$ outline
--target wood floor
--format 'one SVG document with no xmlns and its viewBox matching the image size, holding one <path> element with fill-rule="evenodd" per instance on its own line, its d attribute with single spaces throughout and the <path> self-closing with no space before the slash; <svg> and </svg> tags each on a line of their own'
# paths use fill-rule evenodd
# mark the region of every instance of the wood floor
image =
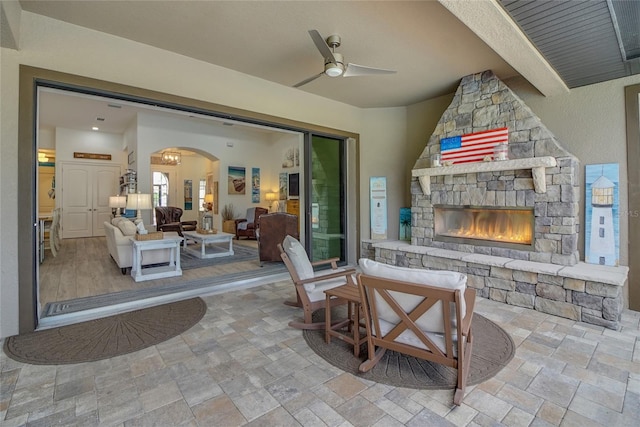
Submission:
<svg viewBox="0 0 640 427">
<path fill-rule="evenodd" d="M 183 270 L 182 276 L 163 279 L 135 282 L 128 272 L 124 276 L 120 269 L 110 256 L 108 250 L 105 237 L 87 238 L 64 239 L 55 258 L 48 249 L 45 254 L 45 259 L 39 269 L 40 286 L 39 293 L 39 300 L 41 307 L 45 307 L 47 303 L 63 301 L 79 298 L 183 282 L 189 280 L 247 271 L 261 268 L 258 260 L 224 264 L 220 266 Z M 245 245 L 257 247 L 257 242 L 250 240 L 234 240 L 233 245 Z"/>
</svg>

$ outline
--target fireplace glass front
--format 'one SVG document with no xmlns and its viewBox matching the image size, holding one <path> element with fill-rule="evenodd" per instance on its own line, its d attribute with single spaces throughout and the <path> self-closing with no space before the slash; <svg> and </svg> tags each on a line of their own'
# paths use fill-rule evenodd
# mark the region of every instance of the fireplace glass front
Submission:
<svg viewBox="0 0 640 427">
<path fill-rule="evenodd" d="M 463 206 L 434 206 L 435 233 L 434 240 L 464 244 L 471 244 L 489 246 L 497 246 L 527 250 L 533 250 L 534 228 L 534 221 L 533 208 L 514 208 Z"/>
</svg>

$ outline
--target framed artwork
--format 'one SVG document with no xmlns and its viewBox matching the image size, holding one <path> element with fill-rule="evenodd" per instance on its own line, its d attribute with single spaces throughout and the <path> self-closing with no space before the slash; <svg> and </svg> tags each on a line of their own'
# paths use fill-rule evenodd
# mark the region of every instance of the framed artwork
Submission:
<svg viewBox="0 0 640 427">
<path fill-rule="evenodd" d="M 404 207 L 400 209 L 400 218 L 399 239 L 402 240 L 411 240 L 411 207 Z"/>
<path fill-rule="evenodd" d="M 245 195 L 246 179 L 246 171 L 244 167 L 228 166 L 228 195 Z"/>
<path fill-rule="evenodd" d="M 189 180 L 184 180 L 184 209 L 187 210 L 192 210 L 193 203 L 192 196 L 192 180 L 188 179 Z"/>
<path fill-rule="evenodd" d="M 288 173 L 284 172 L 279 174 L 279 200 L 286 200 L 287 196 L 288 188 Z"/>
<path fill-rule="evenodd" d="M 252 202 L 255 203 L 259 203 L 260 201 L 260 169 L 258 168 L 252 168 L 252 174 L 251 178 L 252 186 Z"/>
<path fill-rule="evenodd" d="M 602 164 L 586 165 L 585 170 L 586 195 L 585 202 L 585 262 L 595 264 L 613 266 L 619 266 L 619 163 Z"/>
</svg>

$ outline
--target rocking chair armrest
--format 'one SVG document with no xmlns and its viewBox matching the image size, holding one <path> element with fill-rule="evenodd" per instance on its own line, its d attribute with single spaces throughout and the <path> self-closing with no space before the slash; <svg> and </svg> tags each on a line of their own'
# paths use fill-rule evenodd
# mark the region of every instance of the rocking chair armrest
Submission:
<svg viewBox="0 0 640 427">
<path fill-rule="evenodd" d="M 296 284 L 300 284 L 313 283 L 324 280 L 346 276 L 348 283 L 352 283 L 351 276 L 356 273 L 355 267 L 349 269 L 343 270 L 336 272 L 324 275 L 314 277 L 306 279 L 303 279 L 296 281 Z"/>
<path fill-rule="evenodd" d="M 466 306 L 466 312 L 462 321 L 462 331 L 464 335 L 468 334 L 471 325 L 475 303 L 476 295 L 476 290 L 471 288 L 466 288 L 464 295 Z"/>
<path fill-rule="evenodd" d="M 332 265 L 332 269 L 336 269 L 337 267 L 337 262 L 341 259 L 336 257 L 335 258 L 331 258 L 324 260 L 316 261 L 311 263 L 312 266 L 319 266 L 323 265 L 330 264 Z"/>
</svg>

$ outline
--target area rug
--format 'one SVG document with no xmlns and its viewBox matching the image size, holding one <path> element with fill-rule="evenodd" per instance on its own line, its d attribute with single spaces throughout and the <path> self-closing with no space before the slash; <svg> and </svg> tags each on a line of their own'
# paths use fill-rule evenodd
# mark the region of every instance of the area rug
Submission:
<svg viewBox="0 0 640 427">
<path fill-rule="evenodd" d="M 456 387 L 457 370 L 452 368 L 388 350 L 376 366 L 366 373 L 359 372 L 358 366 L 367 359 L 367 343 L 363 344 L 358 359 L 353 354 L 353 345 L 332 337 L 330 345 L 325 342 L 324 330 L 304 330 L 303 336 L 310 347 L 320 356 L 331 364 L 347 372 L 365 379 L 388 385 L 418 389 L 447 389 Z M 468 385 L 478 384 L 492 377 L 508 364 L 515 354 L 515 345 L 506 331 L 493 322 L 482 316 L 474 313 L 473 322 L 474 344 L 471 363 L 471 367 L 467 381 Z M 313 322 L 324 320 L 324 309 L 314 312 Z"/>
<path fill-rule="evenodd" d="M 10 337 L 5 340 L 4 351 L 12 359 L 25 363 L 39 365 L 52 365 L 71 364 L 101 360 L 137 351 L 161 343 L 186 331 L 199 322 L 207 310 L 206 303 L 200 298 L 193 298 L 188 300 L 180 301 L 71 325 Z"/>
<path fill-rule="evenodd" d="M 233 247 L 234 255 L 202 259 L 186 251 L 182 250 L 180 252 L 181 269 L 186 270 L 204 267 L 215 266 L 246 261 L 254 261 L 259 262 L 258 251 L 259 249 L 239 244 L 235 244 Z M 199 249 L 200 245 L 192 245 L 190 247 L 196 250 Z M 228 244 L 223 245 L 228 249 Z"/>
</svg>

